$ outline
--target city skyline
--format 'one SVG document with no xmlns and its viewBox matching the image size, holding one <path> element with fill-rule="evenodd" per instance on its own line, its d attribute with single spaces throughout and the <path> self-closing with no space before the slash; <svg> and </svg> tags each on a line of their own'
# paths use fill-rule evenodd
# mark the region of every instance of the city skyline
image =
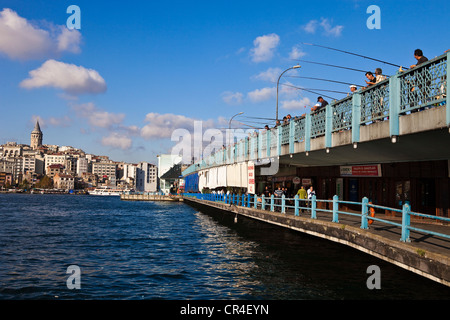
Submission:
<svg viewBox="0 0 450 320">
<path fill-rule="evenodd" d="M 245 112 L 234 120 L 232 126 L 249 129 L 262 127 L 275 117 L 276 95 L 276 79 L 283 70 L 300 63 L 301 69 L 289 72 L 283 77 L 279 102 L 280 117 L 288 113 L 299 116 L 316 103 L 317 94 L 288 86 L 340 91 L 336 92 L 319 91 L 325 96 L 338 99 L 345 97 L 349 85 L 303 80 L 289 76 L 316 77 L 365 85 L 364 73 L 309 64 L 300 59 L 372 71 L 380 66 L 387 75 L 393 75 L 398 68 L 366 59 L 307 45 L 313 43 L 357 53 L 407 67 L 414 63 L 413 50 L 422 48 L 426 57 L 433 58 L 450 48 L 439 40 L 450 35 L 447 28 L 439 29 L 450 6 L 446 1 L 432 1 L 418 11 L 419 1 L 327 1 L 322 5 L 299 1 L 281 1 L 276 4 L 266 1 L 255 3 L 226 1 L 186 3 L 182 2 L 162 3 L 148 2 L 114 5 L 104 2 L 48 2 L 3 1 L 0 11 L 0 66 L 3 71 L 0 78 L 2 114 L 7 120 L 0 128 L 0 145 L 10 141 L 29 145 L 29 136 L 38 118 L 44 134 L 44 144 L 74 146 L 88 153 L 108 155 L 113 160 L 135 163 L 142 161 L 156 163 L 156 155 L 169 153 L 172 146 L 171 135 L 175 129 L 183 128 L 193 131 L 194 121 L 202 121 L 203 128 L 227 128 L 231 117 L 240 112 Z M 70 15 L 65 11 L 73 3 L 81 8 L 81 30 L 67 30 L 66 22 Z M 369 16 L 366 9 L 375 3 L 381 10 L 381 29 L 369 29 L 366 24 Z"/>
</svg>

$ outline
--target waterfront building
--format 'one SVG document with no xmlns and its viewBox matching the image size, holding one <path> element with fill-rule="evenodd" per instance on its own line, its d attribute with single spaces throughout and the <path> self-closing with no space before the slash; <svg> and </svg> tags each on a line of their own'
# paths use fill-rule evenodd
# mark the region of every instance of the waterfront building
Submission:
<svg viewBox="0 0 450 320">
<path fill-rule="evenodd" d="M 86 158 L 81 157 L 77 158 L 76 171 L 76 175 L 81 178 L 83 173 L 88 173 L 89 171 L 90 164 L 87 158 Z"/>
<path fill-rule="evenodd" d="M 113 185 L 114 184 L 115 186 L 116 180 L 116 175 L 117 165 L 115 162 L 109 161 L 111 162 L 96 162 L 92 163 L 92 173 L 97 175 L 98 176 L 100 181 L 103 182 L 109 181 L 109 184 Z"/>
<path fill-rule="evenodd" d="M 46 175 L 51 178 L 53 178 L 57 173 L 60 174 L 64 173 L 64 171 L 65 167 L 61 164 L 53 164 L 46 167 Z"/>
<path fill-rule="evenodd" d="M 158 161 L 158 171 L 159 185 L 160 183 L 159 189 L 165 194 L 171 193 L 170 192 L 171 185 L 170 181 L 166 181 L 165 179 L 162 179 L 162 176 L 168 171 L 176 164 L 180 163 L 182 161 L 182 157 L 181 157 L 177 155 L 167 154 L 157 155 Z"/>
<path fill-rule="evenodd" d="M 12 175 L 11 173 L 3 172 L 0 171 L 0 188 L 4 188 L 11 185 L 13 180 L 12 179 Z"/>
<path fill-rule="evenodd" d="M 157 167 L 153 164 L 146 162 L 141 162 L 137 165 L 136 174 L 136 190 L 143 192 L 156 192 L 158 188 L 158 172 Z"/>
<path fill-rule="evenodd" d="M 54 177 L 53 178 L 54 186 L 56 189 L 69 190 L 73 190 L 75 186 L 75 181 L 73 176 L 66 174 L 60 173 L 56 173 Z"/>
</svg>

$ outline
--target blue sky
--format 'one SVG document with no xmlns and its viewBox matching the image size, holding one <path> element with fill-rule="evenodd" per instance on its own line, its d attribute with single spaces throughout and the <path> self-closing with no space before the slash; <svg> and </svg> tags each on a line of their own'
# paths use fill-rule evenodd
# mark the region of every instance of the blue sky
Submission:
<svg viewBox="0 0 450 320">
<path fill-rule="evenodd" d="M 90 153 L 110 156 L 112 160 L 134 162 L 145 161 L 156 163 L 156 154 L 169 153 L 175 142 L 171 141 L 171 134 L 176 129 L 184 128 L 191 131 L 195 120 L 202 121 L 203 128 L 226 128 L 231 117 L 241 111 L 245 114 L 235 118 L 233 126 L 248 129 L 274 122 L 255 118 L 276 118 L 276 79 L 283 70 L 300 63 L 301 69 L 287 72 L 280 82 L 303 88 L 349 92 L 349 86 L 290 77 L 290 75 L 322 78 L 364 85 L 364 73 L 299 62 L 301 59 L 371 71 L 380 66 L 387 75 L 395 73 L 397 68 L 371 60 L 303 44 L 312 43 L 356 53 L 407 67 L 414 63 L 413 50 L 420 47 L 429 59 L 440 55 L 449 48 L 450 30 L 447 25 L 450 6 L 449 1 L 371 1 L 359 0 L 323 1 L 130 1 L 117 3 L 109 1 L 15 1 L 1 0 L 0 5 L 0 106 L 1 110 L 0 143 L 11 141 L 29 144 L 29 137 L 36 118 L 40 119 L 45 143 L 78 147 Z M 279 116 L 304 114 L 316 102 L 317 94 L 280 85 Z M 74 4 L 81 8 L 81 29 L 69 31 L 66 26 L 67 7 Z M 368 29 L 366 23 L 371 14 L 365 12 L 370 5 L 378 5 L 381 11 L 381 29 Z M 338 99 L 343 98 L 345 94 L 320 91 L 323 95 Z"/>
</svg>

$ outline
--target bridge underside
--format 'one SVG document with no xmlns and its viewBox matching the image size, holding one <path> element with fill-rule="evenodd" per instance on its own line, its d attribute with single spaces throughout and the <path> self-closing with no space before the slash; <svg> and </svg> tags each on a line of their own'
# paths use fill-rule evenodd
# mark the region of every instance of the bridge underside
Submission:
<svg viewBox="0 0 450 320">
<path fill-rule="evenodd" d="M 289 146 L 281 146 L 280 164 L 285 164 L 297 166 L 323 166 L 361 164 L 421 161 L 446 160 L 450 159 L 450 132 L 445 123 L 445 105 L 435 108 L 402 116 L 399 123 L 400 133 L 394 144 L 389 134 L 389 120 L 370 124 L 360 127 L 360 139 L 355 148 L 352 142 L 352 130 L 343 130 L 332 134 L 332 147 L 326 152 L 325 136 L 318 137 L 311 140 L 311 150 L 306 154 L 304 142 L 295 143 L 293 155 L 289 154 Z"/>
<path fill-rule="evenodd" d="M 280 164 L 284 164 L 298 166 L 322 166 L 383 163 L 440 160 L 446 160 L 450 159 L 450 135 L 447 128 L 399 136 L 396 143 L 392 143 L 391 138 L 388 137 L 381 139 L 358 143 L 356 148 L 351 144 L 342 145 L 330 148 L 329 153 L 324 149 L 309 151 L 307 156 L 306 152 L 294 153 L 292 156 L 288 154 L 280 156 Z"/>
</svg>

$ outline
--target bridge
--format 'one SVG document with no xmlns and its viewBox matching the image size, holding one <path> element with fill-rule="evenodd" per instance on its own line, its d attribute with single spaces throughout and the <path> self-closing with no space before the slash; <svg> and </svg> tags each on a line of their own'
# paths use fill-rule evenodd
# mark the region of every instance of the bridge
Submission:
<svg viewBox="0 0 450 320">
<path fill-rule="evenodd" d="M 339 101 L 333 101 L 325 107 L 268 130 L 260 130 L 234 144 L 215 151 L 194 163 L 181 173 L 185 182 L 185 202 L 205 210 L 240 215 L 304 232 L 351 246 L 447 285 L 450 285 L 450 253 L 448 224 L 450 215 L 450 109 L 446 99 L 450 86 L 447 80 L 450 74 L 449 52 L 409 70 L 402 71 L 375 85 L 362 89 Z M 301 201 L 294 196 L 298 188 L 305 184 L 314 185 L 319 201 L 314 196 L 310 207 L 302 208 Z M 283 187 L 291 195 L 277 199 L 273 197 L 275 187 Z M 441 219 L 443 225 L 413 226 L 424 220 Z M 227 190 L 243 195 L 239 198 L 223 197 Z M 370 209 L 376 212 L 375 217 L 369 217 Z M 428 243 L 424 239 L 440 239 Z M 299 214 L 300 210 L 305 210 L 307 215 Z M 325 213 L 327 220 L 319 219 Z M 267 194 L 266 187 L 273 188 Z"/>
<path fill-rule="evenodd" d="M 341 100 L 332 102 L 324 108 L 293 119 L 288 123 L 268 130 L 260 130 L 234 144 L 216 151 L 188 167 L 182 174 L 187 182 L 192 174 L 200 174 L 198 190 L 233 187 L 240 187 L 251 193 L 262 193 L 264 185 L 278 181 L 282 171 L 297 168 L 296 173 L 291 170 L 290 179 L 296 176 L 305 177 L 316 176 L 315 186 L 328 200 L 344 186 L 346 191 L 341 197 L 350 199 L 351 188 L 360 188 L 359 200 L 364 196 L 381 205 L 400 206 L 406 201 L 421 210 L 438 215 L 448 216 L 450 212 L 449 200 L 450 112 L 446 99 L 449 86 L 447 79 L 450 73 L 449 52 L 414 68 L 400 72 L 377 84 L 360 90 Z M 253 186 L 249 182 L 231 183 L 229 177 L 220 179 L 220 170 L 231 171 L 232 166 L 250 164 L 255 166 Z M 353 177 L 344 173 L 354 166 L 375 165 L 378 172 L 352 176 L 360 182 L 345 180 L 342 187 L 340 178 Z M 319 175 L 311 168 L 336 169 L 341 172 L 326 177 Z M 364 186 L 360 177 L 387 177 L 367 182 L 371 185 Z M 383 199 L 382 189 L 396 198 Z M 329 183 L 325 178 L 333 179 L 330 186 Z M 410 182 L 411 176 L 418 178 Z M 388 181 L 387 171 L 391 171 Z M 241 174 L 249 173 L 245 169 Z M 206 174 L 209 178 L 204 180 Z"/>
</svg>

